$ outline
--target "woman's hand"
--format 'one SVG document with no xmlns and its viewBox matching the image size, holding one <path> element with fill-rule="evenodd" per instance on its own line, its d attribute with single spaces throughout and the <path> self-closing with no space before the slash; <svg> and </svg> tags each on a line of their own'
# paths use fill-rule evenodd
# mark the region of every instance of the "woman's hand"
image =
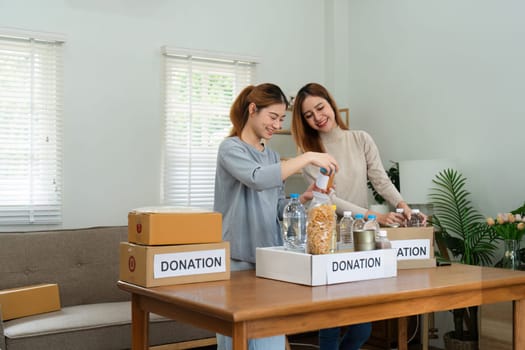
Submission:
<svg viewBox="0 0 525 350">
<path fill-rule="evenodd" d="M 404 215 L 398 213 L 392 212 L 387 213 L 385 214 L 369 211 L 368 210 L 367 215 L 371 214 L 375 214 L 377 218 L 377 221 L 383 226 L 397 226 L 395 225 L 401 226 L 405 223 L 405 219 Z"/>
<path fill-rule="evenodd" d="M 313 198 L 313 194 L 312 192 L 315 185 L 315 183 L 311 183 L 313 184 L 310 184 L 303 194 L 300 195 L 299 199 L 302 204 L 303 204 L 309 201 Z"/>
<path fill-rule="evenodd" d="M 335 171 L 335 172 L 339 170 L 339 167 L 337 162 L 334 157 L 333 157 L 329 154 L 325 153 L 313 152 L 308 152 L 304 154 L 308 157 L 309 163 L 330 170 L 330 174 Z"/>
<path fill-rule="evenodd" d="M 402 201 L 398 203 L 396 207 L 398 208 L 402 208 L 403 209 L 404 217 L 405 215 L 407 221 L 409 221 L 411 217 L 411 209 L 406 202 Z M 419 212 L 419 214 L 421 221 L 421 226 L 426 226 L 427 222 L 427 215 L 421 212 Z"/>
<path fill-rule="evenodd" d="M 330 155 L 326 153 L 312 152 L 306 152 L 296 157 L 281 161 L 281 177 L 283 181 L 287 179 L 290 176 L 296 173 L 302 169 L 306 166 L 310 164 L 327 169 L 330 173 L 337 171 L 339 168 L 337 161 Z"/>
<path fill-rule="evenodd" d="M 427 222 L 427 215 L 426 215 L 420 211 L 419 214 L 421 221 L 421 226 L 426 226 Z"/>
</svg>

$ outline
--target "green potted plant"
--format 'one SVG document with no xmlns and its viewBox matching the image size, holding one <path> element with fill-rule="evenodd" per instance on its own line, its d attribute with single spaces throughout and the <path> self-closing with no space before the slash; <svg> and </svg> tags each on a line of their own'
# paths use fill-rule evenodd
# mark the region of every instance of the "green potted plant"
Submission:
<svg viewBox="0 0 525 350">
<path fill-rule="evenodd" d="M 448 251 L 452 254 L 453 260 L 464 264 L 477 265 L 491 265 L 497 248 L 495 236 L 485 223 L 484 217 L 474 208 L 469 198 L 470 194 L 466 188 L 466 178 L 453 169 L 445 169 L 436 175 L 432 181 L 434 185 L 430 190 L 430 197 L 434 212 L 432 223 L 435 228 L 437 242 L 442 256 L 449 257 Z M 454 321 L 454 331 L 444 334 L 445 349 L 478 349 L 478 306 L 452 310 Z M 441 251 L 441 247 L 445 247 L 445 251 Z"/>
</svg>

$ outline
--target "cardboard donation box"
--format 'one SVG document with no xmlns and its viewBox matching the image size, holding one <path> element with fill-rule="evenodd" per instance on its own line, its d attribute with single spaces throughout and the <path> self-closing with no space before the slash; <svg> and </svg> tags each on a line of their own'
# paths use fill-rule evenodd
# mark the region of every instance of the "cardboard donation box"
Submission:
<svg viewBox="0 0 525 350">
<path fill-rule="evenodd" d="M 60 310 L 60 301 L 58 285 L 56 284 L 42 284 L 37 285 L 0 290 L 0 301 L 2 316 L 4 321 L 21 317 L 33 315 Z"/>
<path fill-rule="evenodd" d="M 434 231 L 432 226 L 426 227 L 410 227 L 388 228 L 380 228 L 386 230 L 393 249 L 395 250 L 399 269 L 424 268 L 436 267 L 436 260 L 434 254 Z"/>
<path fill-rule="evenodd" d="M 128 241 L 135 243 L 147 245 L 168 245 L 183 244 L 214 243 L 222 241 L 222 215 L 217 212 L 207 211 L 199 208 L 169 207 L 146 207 L 133 210 L 128 215 Z"/>
<path fill-rule="evenodd" d="M 331 254 L 315 255 L 308 254 L 286 250 L 282 247 L 256 248 L 256 276 L 312 286 L 340 283 L 397 276 L 397 262 L 394 249 L 385 249 L 355 252 L 347 252 Z"/>
<path fill-rule="evenodd" d="M 152 246 L 139 245 L 127 242 L 120 242 L 120 279 L 132 283 L 146 287 L 219 280 L 225 280 L 230 278 L 230 257 L 229 242 L 186 245 Z"/>
</svg>

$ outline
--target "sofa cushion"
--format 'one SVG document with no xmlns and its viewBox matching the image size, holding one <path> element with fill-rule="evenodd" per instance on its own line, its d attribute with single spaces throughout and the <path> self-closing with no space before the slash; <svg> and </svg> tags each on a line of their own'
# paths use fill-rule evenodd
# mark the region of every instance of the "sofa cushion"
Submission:
<svg viewBox="0 0 525 350">
<path fill-rule="evenodd" d="M 9 350 L 21 350 L 42 348 L 55 349 L 126 349 L 131 346 L 130 334 L 131 308 L 130 302 L 114 302 L 66 307 L 59 311 L 12 320 L 4 323 L 4 333 Z M 182 324 L 155 314 L 150 314 L 150 345 L 156 345 L 174 342 L 215 336 L 213 333 Z"/>
<path fill-rule="evenodd" d="M 131 322 L 131 307 L 130 302 L 113 302 L 66 307 L 58 311 L 15 319 L 4 323 L 4 335 L 9 338 L 13 339 L 39 335 L 65 332 L 69 332 L 82 329 L 87 329 L 100 328 L 117 325 L 128 324 Z M 150 318 L 151 322 L 166 321 L 167 319 L 151 313 Z"/>
</svg>

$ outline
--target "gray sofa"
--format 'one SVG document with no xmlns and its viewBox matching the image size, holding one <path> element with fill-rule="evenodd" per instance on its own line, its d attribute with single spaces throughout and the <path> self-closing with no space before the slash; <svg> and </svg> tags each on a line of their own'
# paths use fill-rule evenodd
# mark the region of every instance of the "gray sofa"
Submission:
<svg viewBox="0 0 525 350">
<path fill-rule="evenodd" d="M 43 283 L 58 283 L 62 309 L 59 311 L 4 321 L 0 318 L 0 350 L 71 349 L 80 350 L 129 349 L 131 345 L 131 315 L 129 294 L 120 290 L 116 285 L 119 275 L 119 241 L 127 241 L 127 226 L 99 227 L 85 229 L 26 232 L 0 233 L 0 290 Z M 213 341 L 214 333 L 183 324 L 152 314 L 150 318 L 150 346 L 183 342 L 188 346 L 206 344 Z M 169 349 L 170 345 L 160 345 L 158 349 Z"/>
</svg>

